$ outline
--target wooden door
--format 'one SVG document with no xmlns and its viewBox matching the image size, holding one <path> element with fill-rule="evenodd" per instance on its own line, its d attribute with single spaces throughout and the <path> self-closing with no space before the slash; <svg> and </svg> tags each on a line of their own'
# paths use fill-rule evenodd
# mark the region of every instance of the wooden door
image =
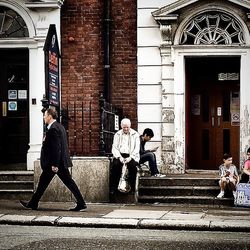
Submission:
<svg viewBox="0 0 250 250">
<path fill-rule="evenodd" d="M 234 164 L 239 165 L 239 110 L 240 106 L 239 85 L 239 80 L 226 80 L 220 81 L 211 75 L 218 75 L 218 72 L 211 72 L 211 68 L 207 67 L 210 71 L 210 76 L 207 75 L 205 70 L 197 77 L 190 78 L 189 87 L 189 110 L 187 110 L 188 115 L 187 138 L 187 157 L 188 167 L 194 169 L 205 169 L 209 170 L 218 169 L 218 167 L 222 162 L 223 153 L 231 153 L 234 159 Z"/>
<path fill-rule="evenodd" d="M 0 155 L 1 153 L 0 164 L 21 163 L 25 163 L 27 155 L 29 139 L 29 105 L 28 84 L 29 80 L 28 75 L 28 50 L 0 50 Z"/>
</svg>

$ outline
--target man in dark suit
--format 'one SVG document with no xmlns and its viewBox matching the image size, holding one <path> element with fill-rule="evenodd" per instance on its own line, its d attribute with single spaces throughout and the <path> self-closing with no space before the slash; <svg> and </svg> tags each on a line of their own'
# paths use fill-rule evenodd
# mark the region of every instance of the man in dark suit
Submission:
<svg viewBox="0 0 250 250">
<path fill-rule="evenodd" d="M 68 168 L 72 166 L 67 143 L 67 139 L 66 132 L 64 128 L 61 124 L 56 121 L 57 117 L 57 112 L 53 109 L 50 108 L 45 111 L 44 116 L 44 120 L 47 125 L 47 131 L 43 141 L 40 160 L 41 164 L 42 171 L 36 192 L 33 195 L 29 202 L 20 201 L 21 205 L 32 210 L 36 210 L 38 206 L 39 201 L 56 173 L 62 181 L 73 194 L 77 202 L 77 206 L 69 210 L 72 211 L 81 211 L 87 208 L 86 204 L 75 182 L 71 176 Z"/>
</svg>

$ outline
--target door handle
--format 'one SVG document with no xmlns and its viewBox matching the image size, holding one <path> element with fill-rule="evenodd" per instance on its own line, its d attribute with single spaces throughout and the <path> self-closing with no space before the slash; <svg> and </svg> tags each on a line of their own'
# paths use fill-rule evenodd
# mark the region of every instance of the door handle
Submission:
<svg viewBox="0 0 250 250">
<path fill-rule="evenodd" d="M 211 123 L 212 127 L 214 127 L 214 121 L 215 109 L 213 106 L 211 109 L 211 121 L 212 125 Z"/>
<path fill-rule="evenodd" d="M 2 116 L 5 117 L 7 116 L 7 102 L 2 102 Z"/>
<path fill-rule="evenodd" d="M 221 107 L 217 107 L 217 111 L 218 123 L 218 127 L 220 127 L 220 118 L 222 114 L 222 108 Z"/>
<path fill-rule="evenodd" d="M 220 117 L 218 117 L 218 127 L 220 127 Z"/>
</svg>

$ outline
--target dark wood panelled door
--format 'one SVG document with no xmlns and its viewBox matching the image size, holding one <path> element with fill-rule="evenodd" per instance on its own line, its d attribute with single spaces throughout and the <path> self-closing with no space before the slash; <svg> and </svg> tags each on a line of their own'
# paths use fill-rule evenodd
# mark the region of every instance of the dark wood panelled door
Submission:
<svg viewBox="0 0 250 250">
<path fill-rule="evenodd" d="M 200 60 L 201 66 L 196 65 L 199 60 L 194 62 L 189 61 L 196 69 L 200 69 L 200 71 L 193 70 L 192 73 L 196 72 L 197 76 L 192 76 L 188 78 L 188 102 L 187 119 L 188 123 L 187 130 L 187 164 L 189 168 L 196 169 L 200 169 L 217 170 L 222 161 L 223 153 L 230 152 L 233 156 L 235 164 L 239 165 L 239 127 L 240 123 L 239 118 L 240 113 L 239 76 L 237 72 L 239 68 L 239 60 L 233 59 L 232 64 L 236 67 L 232 67 L 228 61 L 222 64 L 223 59 L 214 58 L 205 63 Z M 220 72 L 223 72 L 219 81 Z M 228 72 L 233 72 L 237 73 L 225 73 Z"/>
<path fill-rule="evenodd" d="M 27 155 L 29 139 L 29 105 L 28 84 L 29 80 L 28 75 L 28 50 L 0 50 L 0 155 L 1 153 L 0 164 L 25 163 Z"/>
</svg>

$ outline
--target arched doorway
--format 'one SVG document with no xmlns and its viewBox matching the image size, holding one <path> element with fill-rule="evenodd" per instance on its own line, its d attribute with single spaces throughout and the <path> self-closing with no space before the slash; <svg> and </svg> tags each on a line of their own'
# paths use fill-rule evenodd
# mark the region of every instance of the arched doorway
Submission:
<svg viewBox="0 0 250 250">
<path fill-rule="evenodd" d="M 188 57 L 185 59 L 186 71 L 186 117 L 187 124 L 186 129 L 186 156 L 188 168 L 195 169 L 217 170 L 219 166 L 222 162 L 223 153 L 231 153 L 235 164 L 239 166 L 239 158 L 240 118 L 240 56 L 235 56 L 227 57 L 225 56 L 215 57 Z"/>
<path fill-rule="evenodd" d="M 180 39 L 179 44 L 184 45 L 196 45 L 201 49 L 205 45 L 209 55 L 204 56 L 200 55 L 185 57 L 185 111 L 186 115 L 185 144 L 185 156 L 187 168 L 196 169 L 217 170 L 222 161 L 223 153 L 232 153 L 236 165 L 240 164 L 240 77 L 241 57 L 231 54 L 227 45 L 236 46 L 245 44 L 244 33 L 240 23 L 230 14 L 218 11 L 207 11 L 192 18 L 183 29 Z M 217 55 L 219 47 L 212 48 L 221 44 L 223 51 L 222 55 Z M 228 56 L 225 54 L 228 49 Z"/>
<path fill-rule="evenodd" d="M 225 131 L 224 148 L 220 151 L 231 151 L 231 148 L 225 146 L 229 144 L 237 147 L 236 164 L 237 164 L 239 157 L 242 163 L 245 152 L 249 145 L 249 114 L 250 106 L 248 94 L 250 86 L 249 81 L 250 49 L 249 51 L 250 35 L 249 16 L 247 15 L 250 4 L 242 1 L 175 1 L 156 10 L 151 13 L 159 27 L 160 40 L 158 39 L 161 58 L 161 69 L 160 73 L 162 88 L 162 157 L 164 169 L 171 173 L 185 173 L 185 170 L 192 168 L 201 169 L 217 169 L 216 163 L 209 163 L 214 165 L 207 167 L 201 166 L 203 163 L 195 162 L 190 165 L 192 160 L 189 151 L 192 141 L 190 129 L 192 125 L 190 116 L 191 108 L 191 99 L 196 100 L 200 109 L 200 97 L 192 98 L 190 93 L 198 91 L 195 86 L 205 85 L 207 93 L 215 91 L 209 89 L 211 85 L 207 83 L 207 78 L 200 81 L 196 80 L 194 75 L 200 73 L 200 66 L 204 61 L 207 72 L 203 72 L 209 80 L 210 73 L 216 77 L 218 83 L 218 74 L 225 77 L 224 80 L 220 80 L 225 88 L 231 88 L 232 80 L 236 81 L 235 86 L 239 85 L 235 92 L 233 88 L 226 94 L 232 97 L 232 101 L 236 101 L 238 108 L 237 113 L 231 112 L 231 102 L 228 106 L 230 111 L 229 118 L 231 124 L 232 117 L 237 118 L 237 126 L 237 141 L 233 140 L 229 141 L 231 134 Z M 216 73 L 213 67 L 219 64 L 221 67 L 224 63 L 226 68 Z M 219 107 L 218 111 L 219 115 L 224 113 Z M 206 130 L 202 137 L 208 138 Z M 205 147 L 205 142 L 203 151 L 210 154 Z M 195 158 L 196 153 L 195 149 L 192 150 Z M 208 63 L 207 59 L 213 61 Z M 151 47 L 148 42 L 148 49 Z M 157 74 L 156 69 L 153 73 Z M 213 112 L 215 115 L 215 107 Z M 200 149 L 202 142 L 199 146 Z"/>
<path fill-rule="evenodd" d="M 29 146 L 29 75 L 29 53 L 28 49 L 2 49 L 0 51 L 0 131 L 0 166 L 2 170 L 8 165 L 15 164 L 15 169 L 18 169 L 18 164 L 21 168 L 26 169 L 27 153 Z M 18 39 L 30 36 L 29 35 L 27 27 L 21 16 L 10 8 L 4 6 L 0 6 L 0 39 Z"/>
</svg>

